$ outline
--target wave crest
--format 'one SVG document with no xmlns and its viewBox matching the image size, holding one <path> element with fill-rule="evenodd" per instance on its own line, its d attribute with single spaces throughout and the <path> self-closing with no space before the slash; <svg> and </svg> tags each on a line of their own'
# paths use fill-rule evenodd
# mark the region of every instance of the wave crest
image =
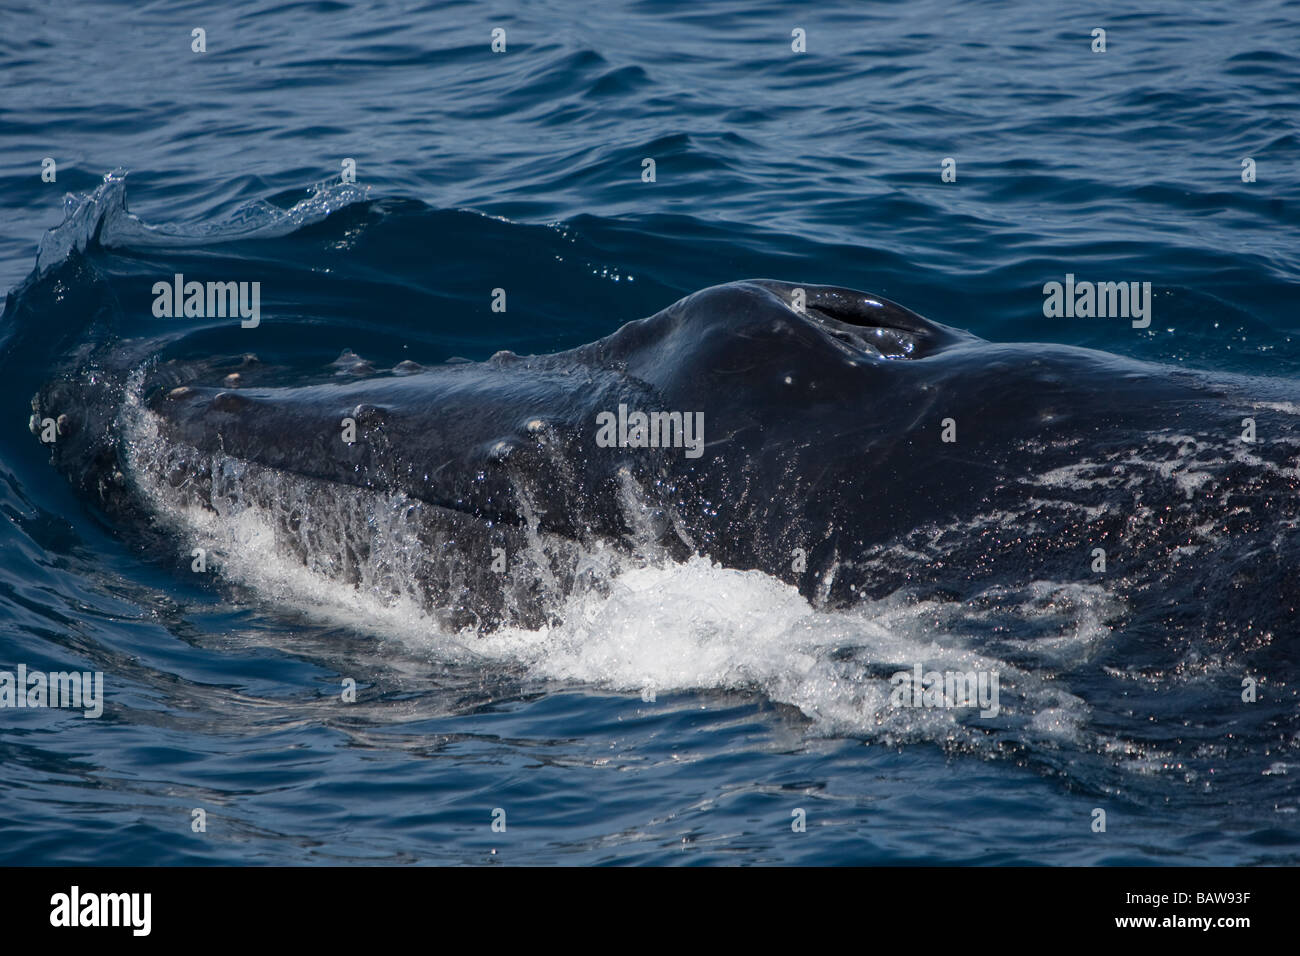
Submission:
<svg viewBox="0 0 1300 956">
<path fill-rule="evenodd" d="M 190 226 L 171 223 L 164 227 L 146 223 L 127 209 L 127 170 L 117 169 L 106 174 L 101 184 L 89 193 L 68 193 L 64 199 L 64 221 L 43 235 L 38 249 L 36 273 L 42 275 L 93 243 L 106 247 L 183 248 L 241 239 L 278 237 L 321 220 L 341 208 L 368 199 L 370 186 L 325 181 L 311 186 L 311 193 L 285 210 L 262 199 L 243 204 L 226 217 Z"/>
</svg>

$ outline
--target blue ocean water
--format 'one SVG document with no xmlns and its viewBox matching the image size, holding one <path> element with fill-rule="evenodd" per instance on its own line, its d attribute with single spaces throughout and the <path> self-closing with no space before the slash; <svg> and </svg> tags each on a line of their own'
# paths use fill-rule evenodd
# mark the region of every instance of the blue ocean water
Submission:
<svg viewBox="0 0 1300 956">
<path fill-rule="evenodd" d="M 27 429 L 31 395 L 84 344 L 126 331 L 182 352 L 241 353 L 321 367 L 349 348 L 377 364 L 559 350 L 593 340 L 707 285 L 756 276 L 867 289 L 991 340 L 1077 344 L 1167 364 L 1287 379 L 1300 371 L 1297 244 L 1300 222 L 1300 3 L 603 3 L 56 3 L 6 8 L 0 42 L 0 280 L 8 292 L 0 341 L 0 667 L 104 672 L 105 713 L 0 709 L 0 863 L 851 863 L 1250 864 L 1300 861 L 1297 688 L 1275 680 L 1267 716 L 1243 727 L 1202 706 L 1209 691 L 1233 694 L 1239 680 L 1187 656 L 1132 688 L 1132 701 L 1094 701 L 1063 662 L 1103 652 L 1109 637 L 1105 590 L 1075 584 L 1023 599 L 992 624 L 986 610 L 882 601 L 849 612 L 823 613 L 777 582 L 695 560 L 623 579 L 574 626 L 461 641 L 359 595 L 324 608 L 249 541 L 251 572 L 238 582 L 192 575 L 181 558 L 144 550 L 73 494 Z M 838 681 L 834 653 L 972 644 L 994 626 L 1050 649 L 1006 664 L 1044 673 L 1037 737 L 983 742 L 954 721 L 891 722 Z M 176 271 L 262 281 L 262 326 L 152 318 L 151 283 Z M 1042 285 L 1065 276 L 1154 284 L 1153 323 L 1044 318 Z M 509 290 L 508 312 L 490 309 L 496 287 Z M 356 184 L 339 182 L 343 159 L 355 160 Z M 357 681 L 357 703 L 339 702 L 345 679 Z M 940 180 L 944 158 L 956 160 L 956 182 Z M 1294 660 L 1296 631 L 1274 639 Z M 792 52 L 792 30 L 805 30 L 807 52 Z M 1109 815 L 1105 834 L 1091 829 L 1096 807 Z"/>
</svg>

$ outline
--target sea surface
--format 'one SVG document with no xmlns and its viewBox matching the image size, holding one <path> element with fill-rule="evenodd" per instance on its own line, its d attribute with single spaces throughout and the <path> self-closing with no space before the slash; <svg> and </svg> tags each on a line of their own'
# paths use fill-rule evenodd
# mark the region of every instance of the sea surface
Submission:
<svg viewBox="0 0 1300 956">
<path fill-rule="evenodd" d="M 1296 686 L 1270 684 L 1271 716 L 1241 725 L 1201 706 L 1209 693 L 1237 695 L 1241 675 L 1206 665 L 1190 647 L 1163 674 L 1144 673 L 1122 699 L 1090 700 L 1069 662 L 1107 655 L 1111 597 L 1101 585 L 1058 582 L 976 607 L 891 598 L 842 611 L 822 611 L 773 578 L 717 567 L 705 557 L 627 573 L 552 628 L 452 635 L 363 591 L 326 593 L 250 539 L 240 580 L 191 573 L 185 548 L 145 550 L 71 491 L 29 430 L 30 398 L 79 348 L 108 334 L 155 337 L 171 349 L 239 353 L 322 369 L 348 348 L 374 364 L 552 351 L 587 343 L 705 286 L 755 276 L 866 289 L 991 340 L 1070 343 L 1173 365 L 1293 380 L 1300 364 L 1300 2 L 601 2 L 61 2 L 5 4 L 0 32 L 0 444 L 0 669 L 102 671 L 104 712 L 0 708 L 0 864 L 1294 864 L 1300 861 L 1300 731 Z M 885 714 L 835 666 L 844 651 L 891 660 L 960 647 L 994 656 L 1009 634 L 1021 651 L 1000 665 L 1044 677 L 1033 738 L 976 739 L 957 716 Z M 153 317 L 151 284 L 172 275 L 262 282 L 261 325 Z M 1153 283 L 1153 320 L 1044 318 L 1042 286 L 1065 278 Z M 1275 645 L 1299 654 L 1300 625 Z M 494 288 L 508 290 L 508 310 L 492 311 Z"/>
</svg>

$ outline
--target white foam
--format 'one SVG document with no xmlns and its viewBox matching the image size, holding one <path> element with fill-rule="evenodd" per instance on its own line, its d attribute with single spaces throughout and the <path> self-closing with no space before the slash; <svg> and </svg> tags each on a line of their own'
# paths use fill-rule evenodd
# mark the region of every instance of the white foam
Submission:
<svg viewBox="0 0 1300 956">
<path fill-rule="evenodd" d="M 992 749 L 997 735 L 1052 745 L 1076 741 L 1086 730 L 1089 708 L 1058 681 L 1040 675 L 1037 668 L 1089 656 L 1110 634 L 1103 621 L 1115 602 L 1097 586 L 1040 582 L 1021 592 L 998 592 L 970 605 L 893 597 L 843 610 L 819 610 L 790 586 L 763 573 L 724 568 L 699 555 L 676 563 L 659 554 L 628 557 L 611 546 L 585 556 L 598 585 L 561 599 L 557 625 L 534 630 L 511 626 L 486 634 L 449 630 L 422 607 L 410 570 L 416 540 L 402 522 L 415 503 L 400 495 L 373 495 L 359 505 L 357 489 L 339 489 L 337 508 L 366 508 L 374 531 L 369 562 L 384 573 L 363 573 L 360 587 L 339 583 L 326 560 L 305 565 L 298 551 L 277 540 L 278 520 L 249 497 L 236 509 L 219 512 L 180 500 L 168 487 L 144 485 L 145 462 L 161 448 L 154 418 L 133 401 L 124 417 L 132 473 L 160 519 L 178 532 L 188 548 L 205 547 L 225 578 L 251 589 L 269 603 L 301 610 L 318 620 L 397 640 L 421 655 L 520 671 L 532 679 L 584 683 L 618 693 L 661 695 L 709 688 L 751 692 L 796 708 L 809 718 L 814 734 L 853 735 L 894 744 L 920 739 L 967 749 Z M 898 706 L 891 677 L 920 663 L 924 671 L 997 674 L 999 691 L 997 715 L 980 716 L 978 708 Z M 1034 621 L 1034 641 L 989 640 L 989 614 Z M 996 656 L 1007 651 L 1030 671 Z"/>
</svg>

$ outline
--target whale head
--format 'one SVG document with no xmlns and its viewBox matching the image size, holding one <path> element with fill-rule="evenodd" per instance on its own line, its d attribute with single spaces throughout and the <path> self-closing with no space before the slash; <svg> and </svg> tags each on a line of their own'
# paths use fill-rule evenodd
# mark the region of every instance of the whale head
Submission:
<svg viewBox="0 0 1300 956">
<path fill-rule="evenodd" d="M 33 402 L 33 421 L 56 420 L 55 462 L 109 512 L 163 514 L 211 531 L 252 513 L 271 528 L 279 549 L 355 584 L 381 566 L 371 541 L 379 512 L 389 524 L 382 562 L 405 561 L 432 601 L 473 606 L 480 618 L 534 607 L 536 594 L 574 576 L 591 542 L 647 542 L 672 554 L 703 553 L 726 565 L 788 575 L 789 555 L 803 549 L 816 575 L 926 522 L 944 521 L 981 502 L 1013 501 L 1053 454 L 1102 426 L 1123 437 L 1158 395 L 1144 375 L 1097 353 L 1057 346 L 997 345 L 935 322 L 879 295 L 844 288 L 755 279 L 706 288 L 585 346 L 547 355 L 496 354 L 485 361 L 384 368 L 351 355 L 316 373 L 280 368 L 241 356 L 111 365 L 120 347 L 46 387 Z M 533 569 L 507 597 L 485 558 L 496 551 L 534 554 Z M 1120 389 L 1139 388 L 1141 401 L 1115 400 Z M 841 570 L 837 588 L 854 582 Z M 800 588 L 821 586 L 805 575 Z"/>
</svg>

